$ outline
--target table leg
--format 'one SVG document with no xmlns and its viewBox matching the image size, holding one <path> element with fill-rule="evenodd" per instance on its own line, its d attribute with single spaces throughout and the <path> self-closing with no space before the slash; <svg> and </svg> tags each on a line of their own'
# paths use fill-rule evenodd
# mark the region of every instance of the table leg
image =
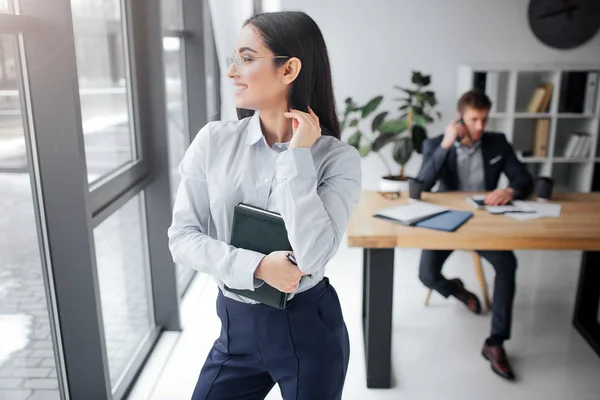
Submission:
<svg viewBox="0 0 600 400">
<path fill-rule="evenodd" d="M 573 321 L 574 326 L 600 357 L 600 316 L 599 312 L 600 302 L 600 252 L 584 252 L 583 255 Z"/>
<path fill-rule="evenodd" d="M 392 326 L 393 282 L 394 258 L 394 249 L 364 249 L 363 258 L 363 322 L 367 383 L 367 388 L 391 388 L 391 348 Z"/>
</svg>

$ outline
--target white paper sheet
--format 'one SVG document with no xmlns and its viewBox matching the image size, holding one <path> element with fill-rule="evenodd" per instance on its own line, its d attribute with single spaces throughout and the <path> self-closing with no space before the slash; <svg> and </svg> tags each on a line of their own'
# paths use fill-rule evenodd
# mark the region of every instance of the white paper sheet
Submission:
<svg viewBox="0 0 600 400">
<path fill-rule="evenodd" d="M 563 207 L 559 204 L 544 203 L 532 201 L 524 201 L 524 205 L 529 209 L 535 210 L 535 213 L 506 213 L 505 215 L 514 219 L 522 221 L 536 219 L 546 217 L 552 217 L 556 218 L 560 216 L 562 208 Z"/>
</svg>

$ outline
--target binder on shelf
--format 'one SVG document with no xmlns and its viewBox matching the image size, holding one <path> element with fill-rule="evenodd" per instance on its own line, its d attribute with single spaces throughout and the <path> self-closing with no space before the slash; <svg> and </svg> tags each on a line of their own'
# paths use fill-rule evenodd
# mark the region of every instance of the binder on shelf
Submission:
<svg viewBox="0 0 600 400">
<path fill-rule="evenodd" d="M 575 156 L 577 158 L 586 158 L 588 155 L 591 148 L 591 139 L 589 135 L 585 133 L 580 133 L 580 139 L 579 143 L 580 143 L 577 149 L 577 152 Z"/>
<path fill-rule="evenodd" d="M 577 143 L 574 150 L 573 149 L 573 154 L 570 158 L 584 158 L 588 147 L 591 147 L 591 139 L 587 133 L 581 132 L 573 132 L 573 135 L 577 137 Z"/>
<path fill-rule="evenodd" d="M 579 114 L 584 112 L 584 107 L 587 79 L 588 72 L 576 71 L 562 72 L 562 80 L 560 92 L 559 107 L 559 112 L 564 113 L 577 113 Z"/>
<path fill-rule="evenodd" d="M 544 113 L 548 111 L 552 95 L 553 88 L 553 84 L 545 83 L 541 85 L 545 90 L 545 94 L 539 107 L 537 111 L 539 113 Z"/>
<path fill-rule="evenodd" d="M 548 83 L 543 83 L 537 87 L 532 96 L 529 103 L 528 108 L 528 113 L 543 113 L 547 112 L 549 107 L 550 103 L 552 97 L 553 85 Z"/>
<path fill-rule="evenodd" d="M 548 153 L 548 146 L 550 121 L 547 119 L 538 119 L 536 121 L 533 142 L 533 157 L 547 157 Z"/>
<path fill-rule="evenodd" d="M 544 101 L 547 91 L 546 87 L 541 86 L 537 88 L 536 88 L 531 98 L 527 109 L 529 113 L 535 113 L 539 112 L 538 110 L 540 109 Z"/>
<path fill-rule="evenodd" d="M 580 139 L 579 135 L 574 134 L 572 133 L 569 138 L 563 154 L 564 158 L 573 158 L 579 141 Z"/>
<path fill-rule="evenodd" d="M 587 76 L 587 81 L 585 98 L 584 109 L 584 113 L 591 115 L 595 113 L 595 110 L 598 93 L 598 82 L 599 76 L 598 72 L 589 72 Z"/>
</svg>

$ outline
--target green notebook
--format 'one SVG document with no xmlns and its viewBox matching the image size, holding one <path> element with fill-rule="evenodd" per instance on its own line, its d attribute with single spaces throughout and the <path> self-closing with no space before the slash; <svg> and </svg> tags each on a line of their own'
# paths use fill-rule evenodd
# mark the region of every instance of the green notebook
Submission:
<svg viewBox="0 0 600 400">
<path fill-rule="evenodd" d="M 274 251 L 292 251 L 283 219 L 280 214 L 245 204 L 241 203 L 235 207 L 234 212 L 230 244 L 235 247 L 251 250 L 264 254 L 268 254 Z M 265 282 L 253 291 L 234 289 L 225 286 L 225 290 L 280 309 L 285 309 L 288 295 L 272 287 Z"/>
</svg>

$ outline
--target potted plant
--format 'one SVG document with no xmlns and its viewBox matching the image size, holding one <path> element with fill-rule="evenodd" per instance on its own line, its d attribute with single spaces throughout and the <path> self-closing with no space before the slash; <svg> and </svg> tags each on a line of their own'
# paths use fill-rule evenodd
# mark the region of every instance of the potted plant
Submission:
<svg viewBox="0 0 600 400">
<path fill-rule="evenodd" d="M 406 97 L 393 99 L 400 102 L 398 109 L 399 115 L 394 118 L 388 118 L 389 112 L 385 111 L 379 113 L 371 120 L 371 132 L 367 136 L 359 127 L 360 122 L 376 111 L 383 100 L 383 96 L 377 96 L 370 100 L 363 106 L 359 106 L 350 98 L 345 99 L 345 108 L 340 125 L 342 131 L 352 128 L 355 132 L 347 139 L 347 143 L 358 149 L 363 158 L 372 151 L 380 157 L 388 173 L 388 174 L 380 179 L 379 190 L 383 192 L 399 192 L 407 188 L 405 168 L 414 151 L 421 154 L 423 141 L 427 138 L 426 125 L 434 121 L 432 114 L 437 103 L 435 92 L 425 89 L 431 84 L 431 77 L 415 71 L 412 75 L 413 88 L 393 87 L 406 94 Z M 393 144 L 392 155 L 394 160 L 400 167 L 399 174 L 394 175 L 388 162 L 379 151 L 388 144 Z M 437 117 L 441 119 L 441 114 L 436 112 Z"/>
</svg>

